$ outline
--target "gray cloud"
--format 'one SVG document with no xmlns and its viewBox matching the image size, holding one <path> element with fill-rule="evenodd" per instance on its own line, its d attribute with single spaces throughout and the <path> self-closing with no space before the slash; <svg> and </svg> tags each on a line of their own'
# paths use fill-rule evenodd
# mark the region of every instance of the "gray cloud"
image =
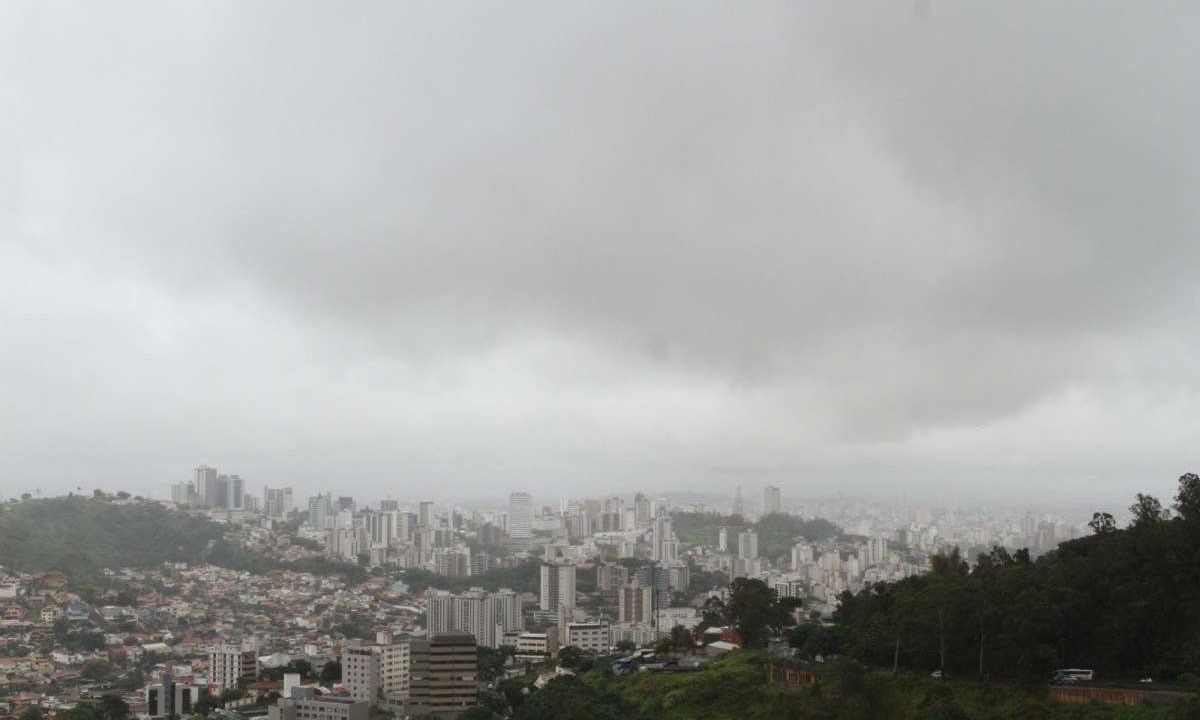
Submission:
<svg viewBox="0 0 1200 720">
<path fill-rule="evenodd" d="M 781 481 L 793 495 L 839 489 L 1022 498 L 1051 486 L 1064 498 L 1163 489 L 1190 464 L 1197 377 L 1189 365 L 1196 254 L 1197 114 L 1195 11 L 1178 5 L 964 4 L 829 6 L 759 3 L 236 4 L 8 5 L 3 9 L 0 87 L 10 110 L 0 148 L 0 260 L 0 387 L 12 401 L 0 418 L 12 478 L 1 485 L 67 487 L 84 480 L 149 490 L 179 477 L 196 461 L 236 467 L 253 480 L 294 483 L 305 490 L 351 482 L 378 496 L 440 489 L 450 497 L 525 485 L 545 493 L 639 487 L 727 489 L 732 482 Z"/>
</svg>

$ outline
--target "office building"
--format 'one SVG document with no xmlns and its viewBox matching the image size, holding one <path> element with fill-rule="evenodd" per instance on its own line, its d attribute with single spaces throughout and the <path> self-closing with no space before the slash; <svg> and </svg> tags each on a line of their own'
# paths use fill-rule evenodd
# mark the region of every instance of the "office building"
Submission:
<svg viewBox="0 0 1200 720">
<path fill-rule="evenodd" d="M 308 517 L 306 522 L 309 527 L 321 530 L 327 529 L 332 525 L 333 511 L 332 497 L 330 493 L 312 495 L 308 501 Z"/>
<path fill-rule="evenodd" d="M 474 637 L 467 633 L 434 634 L 429 640 L 414 641 L 411 646 L 411 673 L 408 710 L 411 715 L 434 714 L 453 718 L 476 705 L 478 691 L 478 670 L 477 647 Z"/>
<path fill-rule="evenodd" d="M 531 537 L 532 531 L 532 499 L 529 494 L 521 492 L 515 492 L 510 495 L 508 519 L 508 534 L 514 541 L 522 541 L 527 544 Z"/>
<path fill-rule="evenodd" d="M 149 718 L 159 718 L 186 717 L 195 713 L 193 709 L 207 693 L 207 687 L 180 683 L 176 683 L 171 675 L 163 673 L 161 682 L 145 686 L 144 695 L 147 707 L 146 713 Z"/>
</svg>

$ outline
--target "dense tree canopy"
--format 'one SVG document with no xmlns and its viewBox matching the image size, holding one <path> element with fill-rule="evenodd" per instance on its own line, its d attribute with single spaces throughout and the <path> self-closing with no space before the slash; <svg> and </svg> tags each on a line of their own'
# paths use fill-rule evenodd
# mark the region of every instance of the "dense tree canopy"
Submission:
<svg viewBox="0 0 1200 720">
<path fill-rule="evenodd" d="M 1043 681 L 1052 667 L 1065 665 L 1095 668 L 1101 676 L 1174 678 L 1200 674 L 1200 516 L 1186 511 L 1200 482 L 1191 474 L 1181 477 L 1176 517 L 1170 518 L 1156 499 L 1139 494 L 1130 528 L 1116 529 L 1107 513 L 1097 513 L 1096 534 L 1066 543 L 1033 562 L 1025 552 L 1011 555 L 1000 547 L 978 558 L 972 570 L 957 555 L 937 558 L 930 574 L 893 583 L 877 584 L 855 595 L 845 594 L 835 619 L 844 629 L 841 651 L 872 664 L 926 670 L 943 666 L 955 672 Z"/>
</svg>

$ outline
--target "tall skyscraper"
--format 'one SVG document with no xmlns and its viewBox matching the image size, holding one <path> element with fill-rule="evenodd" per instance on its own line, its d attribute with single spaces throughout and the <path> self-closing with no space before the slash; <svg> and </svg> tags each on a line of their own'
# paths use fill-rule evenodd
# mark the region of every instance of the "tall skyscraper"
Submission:
<svg viewBox="0 0 1200 720">
<path fill-rule="evenodd" d="M 654 517 L 652 533 L 652 558 L 656 563 L 667 564 L 674 562 L 677 557 L 677 543 L 672 528 L 672 521 L 670 517 L 661 517 Z"/>
<path fill-rule="evenodd" d="M 422 501 L 419 503 L 418 522 L 418 530 L 428 530 L 433 528 L 434 516 L 433 510 L 435 504 L 431 501 Z"/>
<path fill-rule="evenodd" d="M 779 513 L 782 509 L 781 494 L 779 487 L 768 485 L 764 488 L 763 501 L 763 514 Z"/>
<path fill-rule="evenodd" d="M 741 486 L 739 485 L 736 489 L 732 507 L 732 514 L 736 516 L 744 516 L 744 506 L 742 497 Z"/>
<path fill-rule="evenodd" d="M 512 492 L 510 496 L 508 520 L 509 524 L 508 530 L 510 538 L 517 540 L 529 540 L 532 535 L 532 498 L 528 493 L 520 492 Z"/>
<path fill-rule="evenodd" d="M 718 534 L 718 551 L 723 553 L 728 551 L 728 529 L 725 527 L 721 527 Z"/>
<path fill-rule="evenodd" d="M 228 478 L 228 499 L 226 507 L 232 509 L 244 509 L 245 505 L 244 496 L 244 480 L 238 475 L 230 475 Z"/>
<path fill-rule="evenodd" d="M 308 501 L 308 515 L 307 524 L 311 527 L 320 530 L 328 529 L 332 523 L 333 512 L 332 503 L 332 497 L 330 493 L 325 493 L 311 496 Z"/>
<path fill-rule="evenodd" d="M 635 495 L 634 504 L 634 513 L 635 523 L 637 527 L 642 528 L 649 527 L 651 520 L 651 503 L 647 496 L 640 492 Z"/>
<path fill-rule="evenodd" d="M 758 536 L 756 532 L 752 531 L 742 531 L 738 537 L 738 557 L 741 559 L 751 560 L 759 557 L 758 550 Z"/>
<path fill-rule="evenodd" d="M 209 507 L 219 507 L 221 500 L 217 481 L 218 475 L 216 469 L 203 465 L 195 467 L 194 485 L 199 505 Z"/>
<path fill-rule="evenodd" d="M 541 588 L 539 600 L 540 610 L 558 612 L 560 623 L 572 619 L 576 604 L 576 566 L 572 563 L 548 563 L 541 566 Z"/>
</svg>

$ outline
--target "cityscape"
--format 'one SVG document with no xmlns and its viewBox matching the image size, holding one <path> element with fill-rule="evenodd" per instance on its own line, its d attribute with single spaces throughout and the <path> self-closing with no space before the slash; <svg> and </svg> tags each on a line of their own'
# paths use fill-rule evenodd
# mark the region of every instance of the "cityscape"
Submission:
<svg viewBox="0 0 1200 720">
<path fill-rule="evenodd" d="M 1200 3 L 1006 0 L 340 0 L 0 0 L 0 720 L 1200 720 L 1200 285 L 1200 81 Z"/>
<path fill-rule="evenodd" d="M 564 672 L 563 652 L 595 656 L 659 646 L 683 630 L 694 642 L 692 663 L 735 650 L 745 642 L 734 629 L 704 622 L 712 602 L 729 602 L 732 583 L 740 578 L 761 581 L 778 599 L 793 598 L 795 619 L 818 623 L 832 618 L 842 595 L 929 572 L 933 556 L 968 549 L 1037 548 L 1044 551 L 1084 533 L 1086 528 L 1049 515 L 1002 517 L 922 508 L 910 511 L 842 500 L 811 504 L 771 484 L 712 502 L 676 504 L 667 495 L 540 499 L 514 490 L 503 506 L 466 510 L 419 499 L 364 502 L 328 491 L 300 499 L 291 487 L 265 487 L 253 493 L 242 477 L 199 464 L 190 479 L 171 484 L 162 501 L 96 491 L 79 499 L 112 505 L 155 506 L 219 526 L 221 542 L 240 552 L 273 559 L 277 565 L 252 573 L 213 554 L 204 563 L 163 562 L 157 567 L 102 567 L 105 593 L 90 596 L 61 572 L 20 572 L 0 566 L 0 605 L 8 648 L 28 651 L 0 659 L 0 681 L 23 689 L 8 708 L 67 708 L 116 687 L 133 716 L 165 719 L 216 708 L 234 719 L 269 714 L 272 720 L 360 720 L 385 711 L 404 717 L 467 711 L 501 679 L 533 673 L 539 684 Z M 487 651 L 504 663 L 485 672 L 478 654 Z M 807 513 L 816 507 L 830 511 L 837 523 Z M 310 562 L 322 571 L 288 569 Z M 785 645 L 775 648 L 785 658 L 796 652 Z"/>
</svg>

